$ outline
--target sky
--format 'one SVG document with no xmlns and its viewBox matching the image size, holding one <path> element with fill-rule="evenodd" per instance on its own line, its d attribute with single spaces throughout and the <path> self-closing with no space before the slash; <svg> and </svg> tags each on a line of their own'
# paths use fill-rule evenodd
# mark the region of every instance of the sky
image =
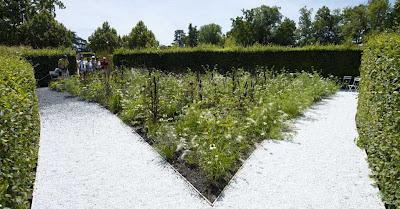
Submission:
<svg viewBox="0 0 400 209">
<path fill-rule="evenodd" d="M 319 8 L 325 5 L 332 9 L 356 5 L 367 2 L 367 0 L 330 0 L 328 1 L 316 0 L 213 0 L 109 0 L 62 0 L 67 8 L 59 11 L 58 9 L 56 19 L 83 38 L 87 39 L 94 31 L 98 27 L 105 21 L 109 22 L 111 26 L 117 30 L 119 35 L 125 35 L 129 33 L 139 20 L 143 20 L 149 29 L 152 30 L 160 44 L 167 45 L 173 43 L 174 31 L 178 29 L 183 29 L 186 33 L 189 22 L 198 27 L 205 24 L 214 23 L 220 24 L 224 33 L 230 30 L 231 26 L 231 18 L 237 17 L 242 15 L 241 9 L 248 9 L 257 7 L 261 5 L 276 6 L 280 7 L 282 15 L 298 22 L 299 14 L 299 9 L 304 6 L 314 9 L 314 13 Z"/>
</svg>

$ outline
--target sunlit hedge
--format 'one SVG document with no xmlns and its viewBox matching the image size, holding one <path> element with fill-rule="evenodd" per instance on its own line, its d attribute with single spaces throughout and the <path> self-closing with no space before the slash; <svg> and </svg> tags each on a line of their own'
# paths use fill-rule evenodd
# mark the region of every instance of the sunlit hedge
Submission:
<svg viewBox="0 0 400 209">
<path fill-rule="evenodd" d="M 355 76 L 359 75 L 359 71 L 361 56 L 361 49 L 343 46 L 318 46 L 298 48 L 294 48 L 271 46 L 258 46 L 247 48 L 218 48 L 214 47 L 192 48 L 174 48 L 163 50 L 156 50 L 152 49 L 144 50 L 129 50 L 123 49 L 117 50 L 114 54 L 113 60 L 115 65 L 122 65 L 130 67 L 145 67 L 176 72 L 181 72 L 189 68 L 193 70 L 204 70 L 204 66 L 212 68 L 216 66 L 223 73 L 234 68 L 243 68 L 249 70 L 256 69 L 257 65 L 270 68 L 274 67 L 275 70 L 280 70 L 284 68 L 289 71 L 316 71 L 325 76 L 330 75 L 334 75 L 340 77 L 347 75 Z"/>
<path fill-rule="evenodd" d="M 366 45 L 362 60 L 361 75 L 362 80 L 360 88 L 359 103 L 357 117 L 357 123 L 360 136 L 359 141 L 360 146 L 366 149 L 369 163 L 381 192 L 384 202 L 392 208 L 400 208 L 400 91 L 400 36 L 395 34 L 382 34 L 370 39 Z"/>
<path fill-rule="evenodd" d="M 38 109 L 38 103 L 36 95 L 36 87 L 34 75 L 32 67 L 26 60 L 11 52 L 0 48 L 0 208 L 21 208 L 25 209 L 29 207 L 29 200 L 32 193 L 35 176 L 40 127 Z"/>
</svg>

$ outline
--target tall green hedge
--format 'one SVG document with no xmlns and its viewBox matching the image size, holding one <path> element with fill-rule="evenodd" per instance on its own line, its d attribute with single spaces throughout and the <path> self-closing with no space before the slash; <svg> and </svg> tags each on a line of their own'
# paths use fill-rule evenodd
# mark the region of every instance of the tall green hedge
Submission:
<svg viewBox="0 0 400 209">
<path fill-rule="evenodd" d="M 340 46 L 330 46 L 328 47 L 287 48 L 279 47 L 238 48 L 232 49 L 184 49 L 135 51 L 125 50 L 118 50 L 114 53 L 113 60 L 115 65 L 122 65 L 130 67 L 145 67 L 178 72 L 184 71 L 188 68 L 197 71 L 202 70 L 207 66 L 213 68 L 215 65 L 223 73 L 234 68 L 242 68 L 251 70 L 258 66 L 262 66 L 279 70 L 284 68 L 289 71 L 298 71 L 300 70 L 309 71 L 313 70 L 318 71 L 323 75 L 334 75 L 340 77 L 347 75 L 355 76 L 359 75 L 359 70 L 361 59 L 361 50 L 356 48 L 352 48 Z"/>
<path fill-rule="evenodd" d="M 58 60 L 63 57 L 63 53 L 59 53 L 61 54 L 53 55 L 39 55 L 31 56 L 33 55 L 25 56 L 25 58 L 34 65 L 39 64 L 35 69 L 35 77 L 39 86 L 42 87 L 48 86 L 49 83 L 51 79 L 49 75 L 49 71 L 51 71 L 58 67 Z M 68 55 L 68 59 L 70 64 L 68 68 L 69 68 L 70 75 L 74 75 L 76 73 L 77 65 L 76 60 L 76 56 L 74 55 Z"/>
<path fill-rule="evenodd" d="M 68 57 L 69 63 L 69 71 L 71 75 L 75 74 L 77 67 L 76 58 L 76 54 L 73 50 L 67 49 L 43 49 L 41 50 L 26 50 L 23 54 L 24 57 L 31 62 L 32 65 L 37 65 L 34 70 L 35 70 L 35 77 L 39 86 L 41 87 L 48 86 L 49 82 L 50 82 L 49 71 L 51 71 L 58 67 L 58 60 L 65 55 L 69 56 Z"/>
<path fill-rule="evenodd" d="M 32 66 L 26 61 L 18 56 L 0 50 L 0 208 L 18 208 L 25 209 L 29 207 L 29 200 L 31 196 L 35 177 L 40 127 L 38 108 L 38 103 L 36 95 L 36 83 Z"/>
<path fill-rule="evenodd" d="M 76 73 L 77 66 L 76 59 L 76 54 L 74 50 L 68 49 L 32 49 L 24 47 L 0 47 L 0 51 L 6 52 L 10 54 L 14 54 L 23 57 L 29 61 L 33 66 L 38 65 L 34 68 L 35 76 L 37 81 L 37 85 L 41 87 L 48 86 L 50 79 L 49 72 L 57 68 L 58 64 L 58 60 L 67 54 L 70 65 L 69 66 L 69 71 L 71 75 Z"/>
<path fill-rule="evenodd" d="M 384 202 L 392 208 L 400 208 L 400 36 L 395 34 L 381 34 L 370 39 L 366 45 L 362 59 L 361 74 L 362 82 L 361 80 L 359 99 L 357 118 L 357 124 L 359 132 L 359 145 L 367 150 L 369 163 L 381 192 Z"/>
</svg>

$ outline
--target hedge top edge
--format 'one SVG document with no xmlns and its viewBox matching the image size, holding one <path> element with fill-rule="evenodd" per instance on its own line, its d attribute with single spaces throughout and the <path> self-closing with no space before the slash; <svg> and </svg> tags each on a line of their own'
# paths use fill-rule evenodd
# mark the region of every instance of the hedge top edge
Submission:
<svg viewBox="0 0 400 209">
<path fill-rule="evenodd" d="M 147 49 L 130 49 L 122 48 L 115 50 L 114 54 L 122 55 L 127 54 L 143 54 L 160 53 L 158 54 L 167 53 L 179 53 L 184 52 L 188 53 L 195 52 L 253 52 L 267 51 L 265 52 L 296 51 L 309 51 L 313 50 L 318 51 L 362 51 L 362 48 L 357 46 L 343 45 L 319 45 L 300 47 L 289 47 L 269 45 L 269 46 L 256 45 L 249 47 L 230 47 L 224 48 L 216 46 L 210 45 L 202 45 L 198 47 L 188 48 L 173 47 L 164 49 L 151 48 Z"/>
<path fill-rule="evenodd" d="M 23 46 L 12 47 L 4 46 L 0 45 L 0 54 L 7 54 L 9 55 L 14 54 L 18 56 L 61 56 L 59 55 L 75 56 L 76 54 L 74 50 L 69 48 L 53 48 L 37 49 L 33 49 L 29 47 Z"/>
</svg>

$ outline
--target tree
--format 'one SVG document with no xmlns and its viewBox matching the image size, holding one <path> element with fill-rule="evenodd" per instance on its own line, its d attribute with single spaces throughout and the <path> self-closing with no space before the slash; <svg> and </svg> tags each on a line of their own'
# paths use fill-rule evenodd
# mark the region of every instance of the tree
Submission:
<svg viewBox="0 0 400 209">
<path fill-rule="evenodd" d="M 88 38 L 89 42 L 89 47 L 95 52 L 103 52 L 112 53 L 114 49 L 120 46 L 120 43 L 118 35 L 116 30 L 110 26 L 108 22 L 104 22 L 101 27 L 97 28 L 93 34 Z"/>
<path fill-rule="evenodd" d="M 220 25 L 213 23 L 211 24 L 205 25 L 200 27 L 199 32 L 199 43 L 211 44 L 216 45 L 221 44 L 222 40 L 222 29 Z"/>
<path fill-rule="evenodd" d="M 80 37 L 74 32 L 72 32 L 73 36 L 73 41 L 72 39 L 73 47 L 77 52 L 89 52 L 90 50 L 90 48 L 88 46 L 88 42 L 84 39 Z"/>
<path fill-rule="evenodd" d="M 198 45 L 198 35 L 197 26 L 192 27 L 192 23 L 190 23 L 188 29 L 187 45 L 191 47 L 194 47 Z"/>
<path fill-rule="evenodd" d="M 187 38 L 185 33 L 184 30 L 175 30 L 174 35 L 174 44 L 180 47 L 184 47 L 185 45 L 186 38 Z"/>
<path fill-rule="evenodd" d="M 312 26 L 313 26 L 311 14 L 312 14 L 312 9 L 307 9 L 307 7 L 304 7 L 300 9 L 300 15 L 299 19 L 298 28 L 296 32 L 297 39 L 298 41 L 298 45 L 302 46 L 307 45 L 309 45 L 313 43 L 313 35 Z"/>
<path fill-rule="evenodd" d="M 140 48 L 148 48 L 157 47 L 159 44 L 155 37 L 155 36 L 152 31 L 147 28 L 143 21 L 139 21 L 136 26 L 132 29 L 131 33 L 128 36 L 128 47 L 133 49 Z"/>
<path fill-rule="evenodd" d="M 243 16 L 232 19 L 232 28 L 231 33 L 238 43 L 245 46 L 250 45 L 255 43 L 266 44 L 271 43 L 273 37 L 273 33 L 279 25 L 281 21 L 282 17 L 279 7 L 271 7 L 263 5 L 259 7 L 248 10 L 242 10 Z"/>
<path fill-rule="evenodd" d="M 296 23 L 288 18 L 285 18 L 284 20 L 279 26 L 274 33 L 273 43 L 275 44 L 288 46 L 289 45 L 294 45 L 296 41 L 295 30 L 296 32 Z"/>
<path fill-rule="evenodd" d="M 240 45 L 245 46 L 253 45 L 256 41 L 253 34 L 252 27 L 250 23 L 246 21 L 244 17 L 237 17 L 234 19 L 232 19 L 232 28 L 230 32 L 229 31 L 230 36 L 234 38 L 236 43 Z"/>
<path fill-rule="evenodd" d="M 339 22 L 340 23 L 341 22 L 341 18 L 340 11 L 336 9 L 332 14 L 329 8 L 325 6 L 324 6 L 318 10 L 315 16 L 315 19 L 313 23 L 313 35 L 316 41 L 322 44 L 337 44 L 341 43 L 342 39 Z"/>
<path fill-rule="evenodd" d="M 392 28 L 397 29 L 399 29 L 400 25 L 400 0 L 396 0 L 395 5 L 394 3 L 393 9 L 391 14 Z"/>
<path fill-rule="evenodd" d="M 255 38 L 258 43 L 262 44 L 266 44 L 270 43 L 273 38 L 273 31 L 277 28 L 279 23 L 281 22 L 282 16 L 280 12 L 280 8 L 275 6 L 274 7 L 270 7 L 263 5 L 263 6 L 253 9 L 250 11 L 246 11 L 249 13 L 244 16 L 248 16 L 255 34 Z"/>
<path fill-rule="evenodd" d="M 44 12 L 48 12 L 51 16 L 55 17 L 55 9 L 57 8 L 64 9 L 65 7 L 61 1 L 57 0 L 10 0 L 4 1 L 0 1 L 0 25 L 1 29 L 0 34 L 0 44 L 14 45 L 23 44 L 24 40 L 22 29 L 22 25 L 26 22 L 33 18 L 36 14 Z"/>
<path fill-rule="evenodd" d="M 23 31 L 24 43 L 30 45 L 34 48 L 57 47 L 61 46 L 66 47 L 72 47 L 73 34 L 65 26 L 60 23 L 58 23 L 50 13 L 46 11 L 42 11 L 34 16 L 33 18 L 24 23 L 21 27 L 22 27 L 21 31 Z"/>
<path fill-rule="evenodd" d="M 345 8 L 343 11 L 343 21 L 342 32 L 345 39 L 357 44 L 359 44 L 363 42 L 364 37 L 370 29 L 368 19 L 367 6 L 362 4 L 357 6 L 350 8 L 352 7 Z"/>
<path fill-rule="evenodd" d="M 381 32 L 381 31 L 385 30 L 388 26 L 390 7 L 389 1 L 387 0 L 369 0 L 368 7 L 368 15 L 371 29 L 375 31 Z"/>
<path fill-rule="evenodd" d="M 36 11 L 40 11 L 41 12 L 45 11 L 49 13 L 53 16 L 54 16 L 55 18 L 56 14 L 55 12 L 57 7 L 60 9 L 64 9 L 66 8 L 62 1 L 58 0 L 33 0 L 33 6 Z"/>
</svg>

